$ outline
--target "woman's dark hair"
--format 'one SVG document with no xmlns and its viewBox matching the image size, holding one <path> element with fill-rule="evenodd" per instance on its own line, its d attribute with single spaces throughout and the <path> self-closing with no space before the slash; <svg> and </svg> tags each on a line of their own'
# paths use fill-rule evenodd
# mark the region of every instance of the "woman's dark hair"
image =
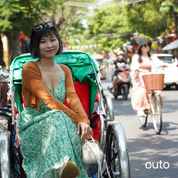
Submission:
<svg viewBox="0 0 178 178">
<path fill-rule="evenodd" d="M 54 34 L 57 38 L 59 42 L 59 49 L 56 54 L 57 55 L 61 55 L 63 50 L 62 43 L 61 39 L 54 25 L 53 27 L 49 28 L 45 28 L 45 27 L 41 29 L 41 31 L 36 32 L 34 29 L 32 30 L 30 44 L 30 52 L 32 56 L 32 58 L 40 58 L 39 48 L 39 44 L 42 37 L 52 36 Z"/>
<path fill-rule="evenodd" d="M 142 45 L 138 50 L 138 54 L 139 56 L 138 61 L 140 64 L 143 60 L 141 56 L 142 54 L 141 53 L 141 49 Z M 147 53 L 149 58 L 152 59 L 150 58 L 151 56 L 151 55 L 149 51 Z"/>
</svg>

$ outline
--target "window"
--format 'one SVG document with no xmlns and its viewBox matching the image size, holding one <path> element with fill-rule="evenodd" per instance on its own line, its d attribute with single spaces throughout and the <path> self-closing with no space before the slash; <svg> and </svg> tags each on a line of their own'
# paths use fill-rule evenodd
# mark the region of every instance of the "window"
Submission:
<svg viewBox="0 0 178 178">
<path fill-rule="evenodd" d="M 165 63 L 169 63 L 170 64 L 175 62 L 175 58 L 172 56 L 156 56 Z"/>
</svg>

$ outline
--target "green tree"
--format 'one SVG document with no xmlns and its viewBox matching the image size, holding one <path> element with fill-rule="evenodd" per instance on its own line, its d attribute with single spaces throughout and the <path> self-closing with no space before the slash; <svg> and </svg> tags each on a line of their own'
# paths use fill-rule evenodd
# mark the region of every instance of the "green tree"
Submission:
<svg viewBox="0 0 178 178">
<path fill-rule="evenodd" d="M 166 15 L 161 13 L 160 12 L 159 10 L 161 6 L 162 0 L 149 0 L 151 1 L 139 2 L 141 3 L 136 3 L 129 5 L 126 6 L 126 19 L 129 27 L 132 31 L 136 31 L 150 37 L 155 38 L 159 36 L 164 32 L 165 32 L 167 28 Z"/>
<path fill-rule="evenodd" d="M 10 52 L 10 58 L 11 62 L 17 55 L 21 54 L 21 51 L 19 43 L 19 37 L 20 31 L 23 31 L 25 34 L 30 35 L 31 28 L 33 24 L 40 21 L 42 16 L 45 14 L 43 9 L 47 9 L 50 5 L 51 1 L 49 0 L 41 0 L 37 1 L 33 0 L 9 0 L 1 7 L 0 8 L 0 19 L 1 17 L 0 26 L 0 32 L 6 35 L 8 39 Z"/>
<path fill-rule="evenodd" d="M 11 61 L 13 59 L 21 53 L 19 42 L 19 37 L 20 31 L 23 31 L 26 35 L 30 36 L 33 25 L 41 22 L 50 20 L 54 21 L 55 25 L 57 28 L 63 39 L 67 39 L 67 35 L 71 28 L 75 28 L 76 24 L 82 19 L 82 17 L 86 16 L 89 10 L 86 8 L 73 7 L 64 5 L 65 0 L 37 0 L 39 1 L 33 0 L 9 0 L 0 7 L 0 19 L 1 17 L 0 26 L 0 33 L 4 33 L 8 38 L 11 57 Z M 89 2 L 95 2 L 95 0 L 89 0 Z M 77 2 L 84 2 L 81 0 L 77 0 Z"/>
<path fill-rule="evenodd" d="M 87 18 L 87 14 L 89 13 L 89 9 L 87 8 L 78 7 L 70 6 L 65 5 L 65 0 L 64 0 L 60 2 L 62 3 L 53 3 L 49 10 L 46 18 L 47 18 L 55 22 L 55 27 L 56 25 L 57 29 L 61 35 L 61 38 L 62 36 L 63 40 L 67 40 L 70 33 L 71 36 L 71 31 L 75 32 L 73 31 L 75 31 L 78 35 L 79 31 L 81 36 L 84 29 L 81 22 L 83 18 L 84 19 Z M 97 1 L 95 0 L 86 0 L 86 2 L 91 3 L 93 3 Z M 82 0 L 75 0 L 75 2 L 81 3 L 85 2 Z M 57 1 L 59 0 L 54 0 Z M 75 34 L 74 35 L 75 37 Z"/>
<path fill-rule="evenodd" d="M 96 41 L 98 41 L 98 43 L 102 43 L 104 49 L 107 50 L 112 49 L 110 48 L 122 47 L 123 43 L 125 43 L 127 38 L 129 38 L 131 31 L 126 23 L 125 18 L 125 12 L 123 8 L 124 7 L 119 6 L 119 7 L 106 8 L 98 9 L 95 10 L 93 15 L 88 18 L 89 33 L 91 38 L 92 37 L 95 38 Z"/>
<path fill-rule="evenodd" d="M 177 28 L 178 24 L 178 1 L 176 0 L 165 0 L 167 1 L 163 1 L 160 8 L 160 12 L 164 14 L 166 14 L 167 18 L 169 18 L 169 25 L 171 26 L 172 21 L 174 21 L 175 27 L 174 25 L 175 31 L 175 33 L 178 37 L 178 26 Z"/>
</svg>

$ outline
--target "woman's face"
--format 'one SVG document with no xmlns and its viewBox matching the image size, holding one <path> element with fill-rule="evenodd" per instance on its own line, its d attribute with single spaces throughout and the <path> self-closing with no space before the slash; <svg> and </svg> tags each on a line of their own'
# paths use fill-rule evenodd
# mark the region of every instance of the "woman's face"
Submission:
<svg viewBox="0 0 178 178">
<path fill-rule="evenodd" d="M 50 35 L 46 36 L 48 37 L 44 36 L 42 37 L 39 44 L 39 49 L 40 57 L 43 58 L 54 58 L 54 57 L 59 49 L 59 42 L 57 38 L 54 34 Z"/>
<path fill-rule="evenodd" d="M 142 54 L 144 53 L 147 53 L 149 50 L 150 49 L 148 43 L 144 44 L 141 48 L 140 47 Z"/>
</svg>

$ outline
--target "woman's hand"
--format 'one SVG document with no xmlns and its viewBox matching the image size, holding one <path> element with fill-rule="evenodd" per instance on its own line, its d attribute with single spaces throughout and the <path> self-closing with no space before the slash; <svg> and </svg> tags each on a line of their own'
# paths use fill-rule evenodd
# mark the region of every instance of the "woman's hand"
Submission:
<svg viewBox="0 0 178 178">
<path fill-rule="evenodd" d="M 91 128 L 87 123 L 83 122 L 78 122 L 77 125 L 77 133 L 79 134 L 81 131 L 81 140 L 86 139 L 90 139 L 93 134 L 93 132 Z"/>
<path fill-rule="evenodd" d="M 164 65 L 164 67 L 168 67 L 168 63 L 164 63 L 163 67 Z"/>
<path fill-rule="evenodd" d="M 163 70 L 165 67 L 168 67 L 168 63 L 164 63 L 162 67 Z"/>
</svg>

